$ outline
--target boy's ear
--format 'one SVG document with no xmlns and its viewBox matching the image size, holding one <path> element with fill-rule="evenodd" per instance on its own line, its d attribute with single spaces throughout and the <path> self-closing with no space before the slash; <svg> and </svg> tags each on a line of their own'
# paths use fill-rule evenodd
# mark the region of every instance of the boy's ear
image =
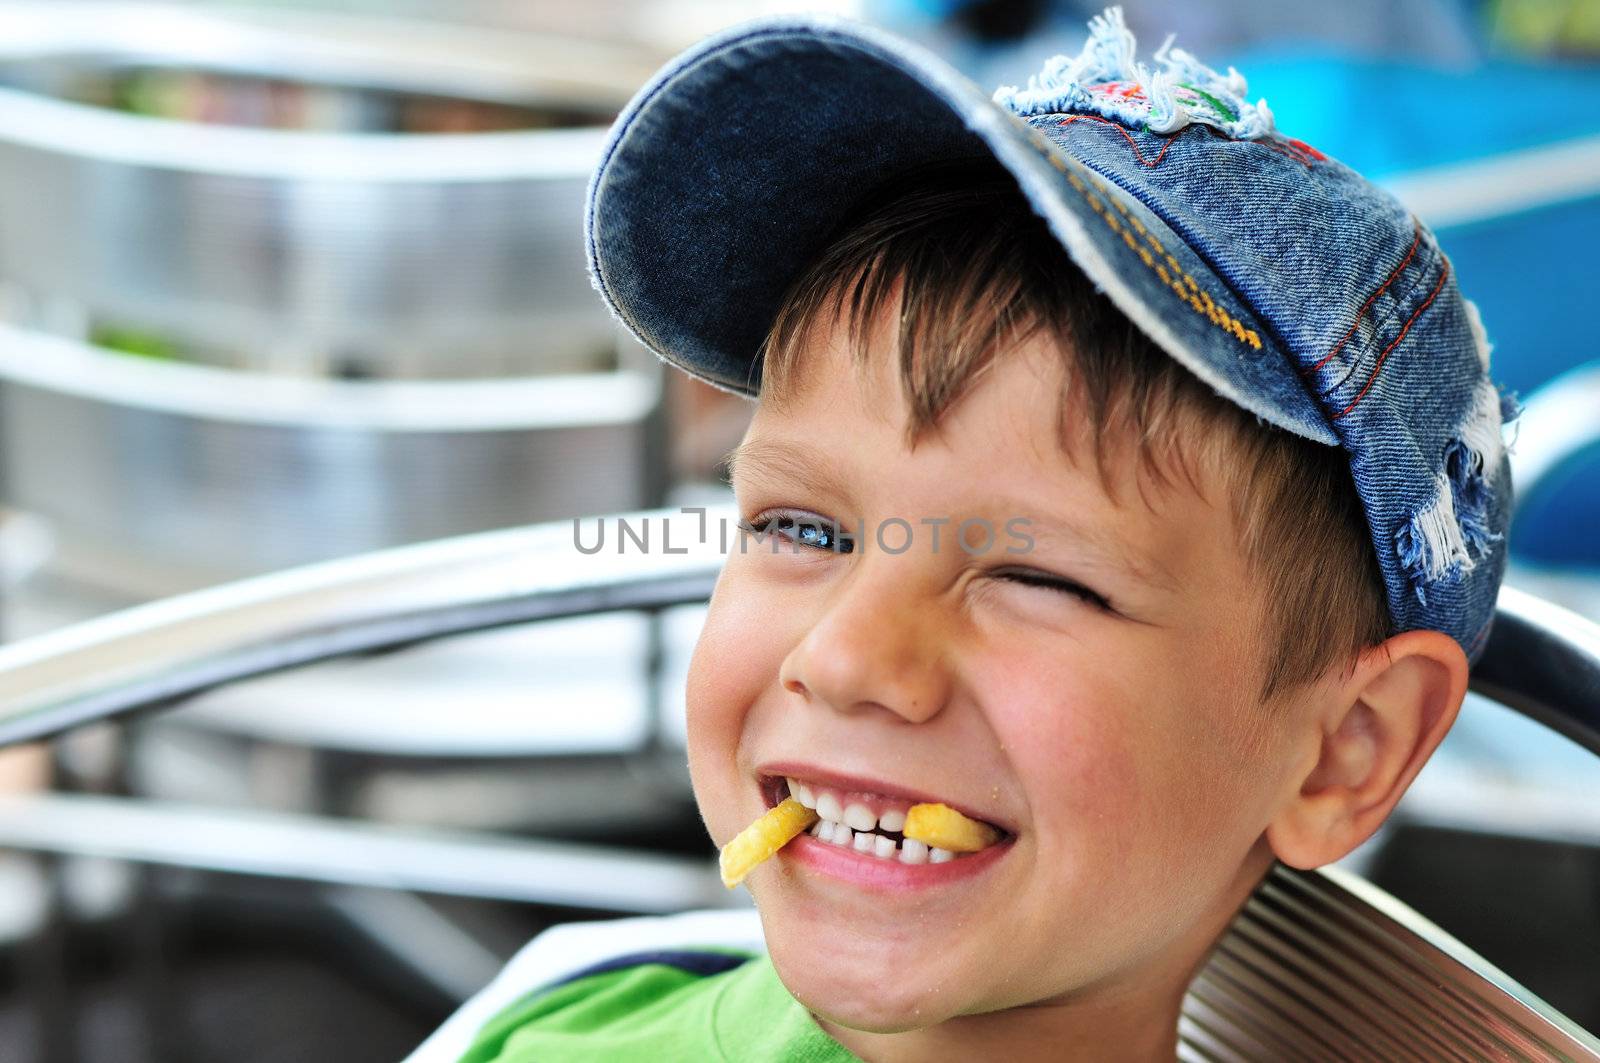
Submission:
<svg viewBox="0 0 1600 1063">
<path fill-rule="evenodd" d="M 1266 831 L 1270 847 L 1279 860 L 1295 868 L 1311 869 L 1341 858 L 1369 837 L 1383 822 L 1453 724 L 1465 696 L 1469 666 L 1463 650 L 1452 637 L 1434 630 L 1402 633 L 1363 653 L 1351 674 L 1326 697 L 1293 745 L 1304 753 L 1298 789 L 1273 817 Z"/>
</svg>

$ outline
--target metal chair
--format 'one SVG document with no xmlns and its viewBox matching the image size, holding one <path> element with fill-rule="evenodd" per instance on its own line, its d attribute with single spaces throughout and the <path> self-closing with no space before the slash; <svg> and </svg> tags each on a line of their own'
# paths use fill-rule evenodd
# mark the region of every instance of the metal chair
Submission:
<svg viewBox="0 0 1600 1063">
<path fill-rule="evenodd" d="M 658 610 L 705 599 L 721 562 L 703 511 L 629 517 L 684 552 L 628 550 L 620 540 L 574 564 L 574 525 L 563 523 L 449 539 L 289 571 L 162 601 L 0 648 L 0 746 L 48 738 L 89 723 L 159 708 L 214 686 L 333 657 L 499 626 L 620 609 Z M 1185 1059 L 1600 1059 L 1600 1043 L 1421 916 L 1361 879 L 1332 867 L 1304 873 L 1279 866 L 1251 898 L 1189 993 L 1180 1030 Z M 480 835 L 422 833 L 323 819 L 176 807 L 111 798 L 56 794 L 11 799 L 0 805 L 0 845 L 49 852 L 89 852 L 142 862 L 645 913 L 729 905 L 708 861 Z M 1474 689 L 1540 721 L 1600 755 L 1600 629 L 1554 606 L 1507 588 L 1490 645 L 1472 677 Z"/>
</svg>

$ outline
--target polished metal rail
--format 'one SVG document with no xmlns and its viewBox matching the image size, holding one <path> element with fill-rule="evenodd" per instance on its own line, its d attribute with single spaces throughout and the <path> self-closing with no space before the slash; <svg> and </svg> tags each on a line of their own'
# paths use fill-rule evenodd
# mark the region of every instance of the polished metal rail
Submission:
<svg viewBox="0 0 1600 1063">
<path fill-rule="evenodd" d="M 18 2 L 0 2 L 0 276 L 42 307 L 69 307 L 95 321 L 156 336 L 213 365 L 320 373 L 331 364 L 356 366 L 367 376 L 502 376 L 566 368 L 613 343 L 612 323 L 588 287 L 579 225 L 583 192 L 612 116 L 663 57 L 626 45 L 362 15 L 271 10 L 255 14 L 170 4 Z M 221 71 L 359 91 L 397 91 L 551 108 L 590 116 L 586 126 L 483 133 L 377 133 L 249 128 L 123 113 L 8 86 L 7 75 L 43 63 L 83 72 L 124 69 Z"/>
<path fill-rule="evenodd" d="M 1506 587 L 1500 592 L 1494 629 L 1484 653 L 1472 672 L 1472 689 L 1559 732 L 1600 756 L 1600 626 L 1574 613 L 1515 588 Z"/>
<path fill-rule="evenodd" d="M 728 514 L 661 511 L 582 521 L 582 546 L 589 550 L 604 527 L 605 546 L 591 555 L 579 552 L 579 523 L 566 521 L 448 539 L 308 566 L 150 603 L 0 647 L 0 747 L 50 737 L 85 724 L 155 707 L 224 683 L 344 655 L 505 625 L 623 609 L 654 609 L 706 600 L 722 563 L 714 523 Z M 635 534 L 625 538 L 618 533 L 624 524 Z"/>
<path fill-rule="evenodd" d="M 0 322 L 0 505 L 46 518 L 59 547 L 51 571 L 126 601 L 152 600 L 228 581 L 385 548 L 587 513 L 613 513 L 658 504 L 666 459 L 661 434 L 663 374 L 654 356 L 634 351 L 615 370 L 500 379 L 343 381 L 134 358 Z"/>
<path fill-rule="evenodd" d="M 1515 443 L 1510 452 L 1514 485 L 1519 495 L 1525 496 L 1537 491 L 1546 477 L 1588 448 L 1600 445 L 1600 362 L 1593 362 L 1569 371 L 1539 388 L 1528 400 L 1516 425 Z"/>
<path fill-rule="evenodd" d="M 264 810 L 205 807 L 183 803 L 73 794 L 44 794 L 0 798 L 0 848 L 94 856 L 149 864 L 331 884 L 567 906 L 594 910 L 647 914 L 744 904 L 742 897 L 723 888 L 709 859 L 455 829 L 444 831 Z"/>
</svg>

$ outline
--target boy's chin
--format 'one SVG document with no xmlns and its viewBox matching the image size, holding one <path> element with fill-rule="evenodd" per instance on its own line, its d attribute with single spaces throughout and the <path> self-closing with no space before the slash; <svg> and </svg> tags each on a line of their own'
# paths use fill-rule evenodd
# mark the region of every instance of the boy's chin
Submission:
<svg viewBox="0 0 1600 1063">
<path fill-rule="evenodd" d="M 963 969 L 959 957 L 951 950 L 926 940 L 915 943 L 898 940 L 840 940 L 825 927 L 780 926 L 768 919 L 766 933 L 769 953 L 780 980 L 797 1000 L 819 1018 L 851 1029 L 874 1033 L 896 1033 L 931 1026 L 968 1011 L 975 972 Z M 957 986 L 963 991 L 963 999 L 956 999 Z"/>
</svg>

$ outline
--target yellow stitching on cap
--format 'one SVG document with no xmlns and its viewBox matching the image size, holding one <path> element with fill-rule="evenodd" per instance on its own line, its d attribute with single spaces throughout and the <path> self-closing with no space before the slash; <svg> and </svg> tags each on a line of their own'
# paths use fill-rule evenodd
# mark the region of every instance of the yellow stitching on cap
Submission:
<svg viewBox="0 0 1600 1063">
<path fill-rule="evenodd" d="M 1175 285 L 1179 295 L 1197 314 L 1205 315 L 1204 305 L 1189 290 L 1180 285 Z"/>
<path fill-rule="evenodd" d="M 1028 132 L 1031 140 L 1035 147 L 1041 151 L 1054 168 L 1061 172 L 1070 176 L 1070 172 L 1067 168 L 1064 160 L 1059 157 L 1051 141 L 1032 126 L 1018 118 L 1016 123 Z"/>
<path fill-rule="evenodd" d="M 1081 194 L 1094 212 L 1137 253 L 1146 267 L 1154 270 L 1159 278 L 1196 312 L 1206 317 L 1216 326 L 1256 350 L 1262 349 L 1262 341 L 1255 330 L 1248 329 L 1202 288 L 1192 275 L 1188 274 L 1174 256 L 1166 252 L 1160 242 L 1098 178 L 1091 174 L 1087 183 L 1075 172 L 1064 169 L 1070 185 Z M 1136 241 L 1119 222 L 1118 214 L 1143 236 L 1164 262 L 1160 261 Z M 1089 183 L 1104 195 L 1104 199 L 1090 192 Z M 1105 209 L 1108 201 L 1116 212 Z"/>
<path fill-rule="evenodd" d="M 1135 215 L 1114 196 L 1096 174 L 1089 173 L 1089 181 L 1122 216 L 1172 268 L 1174 274 L 1183 277 L 1181 282 L 1121 228 L 1115 216 L 1107 211 L 1102 200 L 1089 192 L 1084 180 L 1059 157 L 1051 142 L 1026 123 L 1021 123 L 1032 135 L 1032 139 L 1055 168 L 1066 176 L 1070 185 L 1082 195 L 1090 206 L 1138 255 L 1147 268 L 1153 268 L 1163 282 L 1168 285 L 1196 311 L 1256 350 L 1261 350 L 1262 342 L 1255 330 L 1247 329 L 1211 298 L 1165 249 L 1154 233 L 1150 232 Z"/>
</svg>

